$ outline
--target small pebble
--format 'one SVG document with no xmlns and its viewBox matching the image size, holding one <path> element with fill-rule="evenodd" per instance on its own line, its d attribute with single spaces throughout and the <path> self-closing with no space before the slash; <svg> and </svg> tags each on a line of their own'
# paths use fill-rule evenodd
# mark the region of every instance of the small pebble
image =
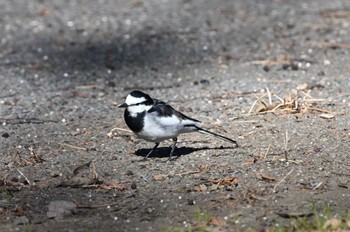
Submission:
<svg viewBox="0 0 350 232">
<path fill-rule="evenodd" d="M 131 189 L 136 189 L 137 187 L 136 183 L 134 181 L 131 185 Z"/>
<path fill-rule="evenodd" d="M 322 70 L 318 72 L 317 75 L 320 76 L 325 76 L 325 72 Z"/>
<path fill-rule="evenodd" d="M 292 63 L 291 65 L 291 69 L 295 71 L 299 69 L 299 67 L 297 63 Z"/>
<path fill-rule="evenodd" d="M 209 85 L 210 84 L 209 80 L 205 79 L 202 79 L 201 81 L 200 79 L 200 83 L 204 85 Z"/>
<path fill-rule="evenodd" d="M 115 82 L 111 81 L 110 80 L 107 84 L 108 87 L 115 87 L 116 86 Z"/>
<path fill-rule="evenodd" d="M 9 137 L 9 134 L 6 132 L 2 134 L 2 137 L 7 138 Z"/>
<path fill-rule="evenodd" d="M 48 209 L 47 216 L 50 220 L 52 218 L 61 219 L 66 216 L 69 216 L 75 213 L 76 211 L 76 204 L 73 202 L 71 201 L 57 200 L 55 201 L 51 201 L 48 206 Z"/>
<path fill-rule="evenodd" d="M 192 199 L 188 199 L 187 203 L 189 204 L 187 205 L 195 205 L 196 204 L 194 200 Z"/>
<path fill-rule="evenodd" d="M 325 65 L 330 65 L 331 63 L 331 61 L 329 60 L 324 60 L 323 63 Z"/>
<path fill-rule="evenodd" d="M 290 65 L 288 64 L 283 64 L 282 67 L 283 70 L 287 70 L 288 69 Z"/>
<path fill-rule="evenodd" d="M 129 169 L 126 173 L 126 175 L 130 176 L 135 174 L 130 170 Z"/>
</svg>

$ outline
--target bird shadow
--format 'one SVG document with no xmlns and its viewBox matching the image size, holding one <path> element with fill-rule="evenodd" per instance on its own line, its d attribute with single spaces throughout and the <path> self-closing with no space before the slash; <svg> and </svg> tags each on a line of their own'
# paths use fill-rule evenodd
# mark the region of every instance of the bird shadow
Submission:
<svg viewBox="0 0 350 232">
<path fill-rule="evenodd" d="M 192 153 L 197 151 L 210 150 L 220 150 L 233 149 L 237 147 L 226 147 L 222 146 L 218 147 L 211 148 L 213 147 L 203 147 L 199 148 L 185 147 L 186 146 L 174 149 L 173 157 L 177 157 L 178 158 L 185 155 L 188 155 Z M 158 148 L 153 152 L 149 158 L 162 158 L 169 157 L 171 151 L 171 147 L 162 147 Z M 138 156 L 144 157 L 153 149 L 151 149 L 142 148 L 138 150 L 134 153 Z"/>
</svg>

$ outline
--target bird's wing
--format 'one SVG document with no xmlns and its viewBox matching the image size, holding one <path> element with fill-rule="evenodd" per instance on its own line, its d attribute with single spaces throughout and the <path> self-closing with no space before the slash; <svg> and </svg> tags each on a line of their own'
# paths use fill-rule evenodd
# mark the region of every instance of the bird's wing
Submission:
<svg viewBox="0 0 350 232">
<path fill-rule="evenodd" d="M 159 115 L 157 116 L 166 117 L 171 117 L 174 115 L 176 115 L 179 119 L 184 120 L 189 120 L 193 122 L 194 123 L 200 122 L 200 121 L 189 117 L 180 112 L 177 111 L 172 107 L 168 104 L 162 101 L 155 99 L 154 100 L 154 104 L 150 110 L 148 112 L 150 113 L 155 112 Z"/>
</svg>

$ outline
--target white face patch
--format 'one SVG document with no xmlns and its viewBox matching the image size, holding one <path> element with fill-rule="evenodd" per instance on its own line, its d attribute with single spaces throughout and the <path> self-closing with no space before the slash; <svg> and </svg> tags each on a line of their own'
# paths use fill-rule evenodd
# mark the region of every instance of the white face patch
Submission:
<svg viewBox="0 0 350 232">
<path fill-rule="evenodd" d="M 142 112 L 147 111 L 153 106 L 149 105 L 146 105 L 140 104 L 142 105 L 138 105 L 130 106 L 129 105 L 128 110 L 131 115 L 131 116 L 136 117 L 138 113 L 142 113 Z"/>
<path fill-rule="evenodd" d="M 125 102 L 127 105 L 131 105 L 140 103 L 146 101 L 146 98 L 144 97 L 137 97 L 139 98 L 133 97 L 133 96 L 129 94 L 126 99 Z"/>
</svg>

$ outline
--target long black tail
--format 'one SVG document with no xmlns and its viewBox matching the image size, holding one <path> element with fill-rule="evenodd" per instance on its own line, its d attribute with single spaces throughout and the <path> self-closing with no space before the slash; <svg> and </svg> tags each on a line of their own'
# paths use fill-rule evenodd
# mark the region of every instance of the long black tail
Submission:
<svg viewBox="0 0 350 232">
<path fill-rule="evenodd" d="M 238 147 L 238 143 L 234 140 L 218 134 L 214 133 L 204 129 L 200 128 L 196 126 L 195 126 L 197 130 L 197 132 L 203 133 L 204 134 L 213 136 L 221 139 L 235 144 L 236 146 L 237 147 Z"/>
</svg>

